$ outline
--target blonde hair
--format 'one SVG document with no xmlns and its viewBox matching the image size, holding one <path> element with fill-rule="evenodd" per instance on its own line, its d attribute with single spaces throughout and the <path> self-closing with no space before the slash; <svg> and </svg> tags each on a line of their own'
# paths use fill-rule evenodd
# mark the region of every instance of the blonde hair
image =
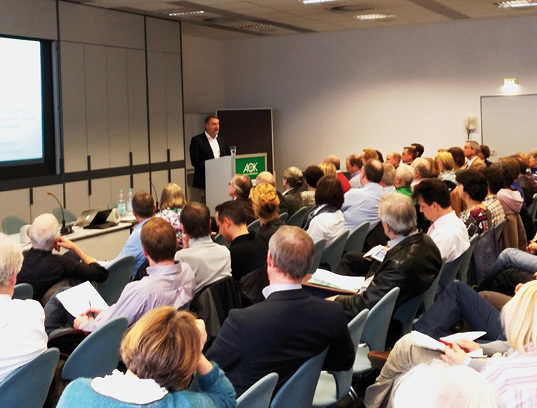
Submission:
<svg viewBox="0 0 537 408">
<path fill-rule="evenodd" d="M 455 165 L 452 154 L 447 151 L 440 151 L 435 157 L 435 161 L 441 163 L 445 170 L 448 171 L 453 169 Z"/>
<path fill-rule="evenodd" d="M 201 344 L 199 331 L 196 325 L 195 317 L 189 312 L 176 310 L 169 306 L 162 306 L 148 312 L 132 326 L 121 343 L 120 351 L 121 357 L 127 368 L 140 378 L 145 379 L 153 379 L 161 386 L 172 392 L 186 389 L 198 365 L 201 353 Z"/>
<path fill-rule="evenodd" d="M 511 346 L 520 353 L 525 354 L 524 345 L 531 343 L 537 344 L 537 281 L 532 281 L 523 285 L 515 295 L 503 308 L 501 312 L 502 322 L 505 332 L 507 340 Z"/>
<path fill-rule="evenodd" d="M 325 176 L 331 176 L 336 177 L 337 171 L 337 170 L 334 164 L 330 163 L 328 163 L 322 162 L 324 163 L 320 163 L 319 166 L 323 172 Z"/>
<path fill-rule="evenodd" d="M 260 218 L 265 219 L 269 221 L 278 217 L 278 207 L 280 203 L 276 190 L 271 184 L 264 183 L 253 187 L 250 191 L 250 197 L 255 214 Z"/>
<path fill-rule="evenodd" d="M 183 208 L 186 204 L 184 193 L 180 186 L 175 183 L 168 183 L 164 188 L 161 195 L 160 209 L 173 208 Z"/>
<path fill-rule="evenodd" d="M 368 147 L 366 148 L 364 148 L 362 152 L 364 160 L 363 161 L 365 162 L 372 159 L 379 159 L 379 157 L 378 153 L 375 149 Z"/>
</svg>

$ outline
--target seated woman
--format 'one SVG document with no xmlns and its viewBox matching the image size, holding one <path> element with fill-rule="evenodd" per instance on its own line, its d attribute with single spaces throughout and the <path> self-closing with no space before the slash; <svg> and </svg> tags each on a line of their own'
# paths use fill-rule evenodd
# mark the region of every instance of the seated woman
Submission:
<svg viewBox="0 0 537 408">
<path fill-rule="evenodd" d="M 183 191 L 180 186 L 174 183 L 170 183 L 165 186 L 162 192 L 161 197 L 160 207 L 158 211 L 155 215 L 168 221 L 176 231 L 179 244 L 179 248 L 182 248 L 182 229 L 180 221 L 180 211 L 185 207 L 186 203 L 185 197 Z"/>
<path fill-rule="evenodd" d="M 450 152 L 444 151 L 440 151 L 435 157 L 435 161 L 439 169 L 440 173 L 437 177 L 445 182 L 449 182 L 448 188 L 451 191 L 456 184 L 456 177 L 455 173 L 453 169 L 455 165 L 453 158 Z"/>
<path fill-rule="evenodd" d="M 207 336 L 203 323 L 188 312 L 178 311 L 171 307 L 167 306 L 154 309 L 141 318 L 128 332 L 121 344 L 121 357 L 128 371 L 124 374 L 116 370 L 110 375 L 93 379 L 79 378 L 70 383 L 63 393 L 57 407 L 138 407 L 142 405 L 150 407 L 235 407 L 235 391 L 221 369 L 209 362 L 201 352 Z M 187 390 L 193 374 L 199 385 L 200 392 L 192 392 Z"/>
<path fill-rule="evenodd" d="M 343 190 L 339 181 L 336 177 L 324 176 L 319 180 L 315 194 L 315 200 L 316 208 L 312 211 L 304 228 L 315 242 L 325 238 L 326 242 L 325 247 L 331 245 L 344 231 L 344 226 L 345 220 L 341 210 L 344 200 Z"/>
<path fill-rule="evenodd" d="M 301 192 L 302 202 L 303 206 L 311 206 L 315 205 L 315 189 L 316 191 L 318 181 L 324 176 L 324 174 L 320 167 L 315 165 L 311 165 L 306 169 L 304 173 L 304 177 L 307 187 L 307 191 Z"/>
<path fill-rule="evenodd" d="M 516 189 L 513 185 L 518 177 L 520 168 L 517 160 L 511 157 L 501 158 L 497 163 L 495 163 L 490 167 L 499 168 L 503 176 L 503 186 L 497 193 L 497 197 L 503 208 L 505 215 L 519 214 L 524 204 L 524 199 L 520 191 Z"/>
<path fill-rule="evenodd" d="M 457 188 L 458 195 L 466 203 L 466 210 L 462 211 L 459 217 L 465 224 L 467 228 L 469 236 L 470 237 L 488 230 L 492 227 L 492 217 L 490 212 L 487 207 L 483 202 L 488 193 L 488 185 L 485 176 L 479 171 L 470 169 L 457 174 L 456 179 L 458 183 Z"/>
<path fill-rule="evenodd" d="M 255 214 L 259 218 L 261 227 L 256 234 L 256 238 L 261 239 L 268 249 L 268 243 L 272 235 L 276 232 L 278 228 L 284 224 L 279 218 L 278 208 L 280 202 L 275 188 L 270 184 L 265 183 L 253 187 L 250 192 L 250 197 Z"/>
</svg>

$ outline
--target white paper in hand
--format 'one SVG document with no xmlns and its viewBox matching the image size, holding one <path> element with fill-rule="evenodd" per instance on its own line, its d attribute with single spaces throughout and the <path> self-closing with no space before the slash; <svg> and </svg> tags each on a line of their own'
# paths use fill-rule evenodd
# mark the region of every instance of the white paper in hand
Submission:
<svg viewBox="0 0 537 408">
<path fill-rule="evenodd" d="M 107 303 L 97 291 L 90 283 L 89 280 L 79 285 L 58 293 L 57 297 L 68 312 L 75 317 L 82 315 L 90 307 L 102 309 L 107 309 L 108 307 Z"/>
</svg>

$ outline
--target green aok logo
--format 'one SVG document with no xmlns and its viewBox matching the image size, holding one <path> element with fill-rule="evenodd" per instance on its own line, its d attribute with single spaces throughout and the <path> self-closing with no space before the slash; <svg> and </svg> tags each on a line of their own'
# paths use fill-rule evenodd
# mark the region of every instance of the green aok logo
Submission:
<svg viewBox="0 0 537 408">
<path fill-rule="evenodd" d="M 246 164 L 243 171 L 244 174 L 253 173 L 257 172 L 257 163 L 253 162 Z"/>
</svg>

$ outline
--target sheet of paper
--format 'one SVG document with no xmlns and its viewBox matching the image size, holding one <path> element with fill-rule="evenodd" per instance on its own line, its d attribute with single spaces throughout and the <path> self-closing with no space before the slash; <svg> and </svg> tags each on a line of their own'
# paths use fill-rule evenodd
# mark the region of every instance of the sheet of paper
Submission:
<svg viewBox="0 0 537 408">
<path fill-rule="evenodd" d="M 382 262 L 387 253 L 387 249 L 385 246 L 381 245 L 377 245 L 369 250 L 366 254 L 362 255 L 364 259 L 375 260 L 379 260 L 377 261 Z"/>
<path fill-rule="evenodd" d="M 339 275 L 323 269 L 317 269 L 317 271 L 313 274 L 311 279 L 307 282 L 314 283 L 320 285 L 349 290 L 355 291 L 359 290 L 365 281 L 365 277 L 356 277 Z"/>
<path fill-rule="evenodd" d="M 433 350 L 444 351 L 446 345 L 436 340 L 429 336 L 417 331 L 412 331 L 412 343 L 415 345 Z M 483 331 L 475 331 L 473 332 L 464 332 L 458 333 L 440 338 L 444 341 L 450 343 L 457 340 L 465 339 L 470 340 L 475 340 L 487 333 Z M 482 348 L 468 353 L 468 356 L 473 358 L 484 357 Z"/>
<path fill-rule="evenodd" d="M 448 336 L 442 337 L 442 340 L 449 342 L 451 342 L 464 339 L 472 341 L 485 335 L 487 333 L 484 331 L 471 331 L 469 332 L 462 332 L 453 334 Z"/>
<path fill-rule="evenodd" d="M 427 335 L 417 331 L 411 331 L 412 339 L 412 344 L 425 348 L 444 352 L 446 345 L 438 341 Z"/>
<path fill-rule="evenodd" d="M 58 293 L 57 297 L 68 312 L 75 317 L 81 315 L 90 307 L 99 308 L 103 310 L 109 308 L 106 302 L 93 286 L 87 281 L 79 285 Z"/>
</svg>

